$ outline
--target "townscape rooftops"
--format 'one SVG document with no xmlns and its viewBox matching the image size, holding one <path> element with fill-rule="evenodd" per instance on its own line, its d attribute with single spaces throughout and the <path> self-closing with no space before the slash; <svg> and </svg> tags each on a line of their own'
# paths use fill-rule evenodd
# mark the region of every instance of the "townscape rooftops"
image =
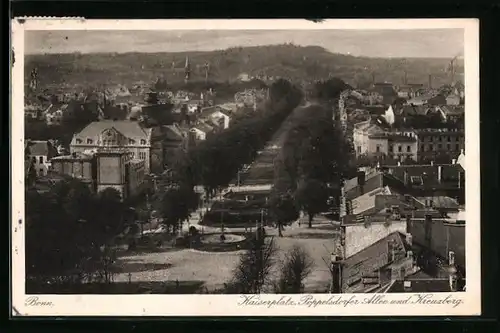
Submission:
<svg viewBox="0 0 500 333">
<path fill-rule="evenodd" d="M 405 181 L 405 171 L 410 183 L 413 181 L 412 177 L 418 178 L 423 183 L 419 186 L 438 186 L 442 183 L 438 180 L 439 175 L 439 167 L 441 167 L 441 178 L 443 182 L 447 180 L 452 180 L 454 181 L 459 179 L 459 172 L 463 172 L 463 168 L 458 164 L 451 164 L 447 165 L 409 165 L 393 166 L 389 167 L 389 174 L 403 182 Z M 414 185 L 419 185 L 415 183 Z"/>
<path fill-rule="evenodd" d="M 404 235 L 399 232 L 394 232 L 381 239 L 369 246 L 357 252 L 344 260 L 343 263 L 344 270 L 342 275 L 343 285 L 348 285 L 353 284 L 364 276 L 375 273 L 379 269 L 392 263 L 393 262 L 389 262 L 389 253 L 388 244 L 392 243 L 395 249 L 399 249 L 398 253 L 400 256 L 404 253 L 406 256 L 406 251 L 412 249 L 407 243 Z M 396 255 L 394 259 L 398 259 L 401 258 Z"/>
<path fill-rule="evenodd" d="M 102 120 L 100 121 L 93 122 L 88 125 L 80 132 L 75 134 L 75 138 L 86 138 L 99 136 L 103 131 L 107 129 L 113 128 L 115 129 L 126 137 L 131 138 L 145 139 L 149 139 L 151 133 L 150 129 L 146 129 L 142 127 L 139 123 L 135 121 L 125 120 Z"/>
</svg>

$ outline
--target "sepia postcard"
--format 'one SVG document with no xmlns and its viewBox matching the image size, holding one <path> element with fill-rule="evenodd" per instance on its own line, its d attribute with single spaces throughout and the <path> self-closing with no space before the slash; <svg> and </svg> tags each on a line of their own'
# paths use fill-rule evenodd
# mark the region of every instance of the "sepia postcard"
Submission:
<svg viewBox="0 0 500 333">
<path fill-rule="evenodd" d="M 479 25 L 476 19 L 362 19 L 310 21 L 303 20 L 107 20 L 20 18 L 12 20 L 11 166 L 12 192 L 12 315 L 19 316 L 466 316 L 481 315 L 479 117 Z"/>
</svg>

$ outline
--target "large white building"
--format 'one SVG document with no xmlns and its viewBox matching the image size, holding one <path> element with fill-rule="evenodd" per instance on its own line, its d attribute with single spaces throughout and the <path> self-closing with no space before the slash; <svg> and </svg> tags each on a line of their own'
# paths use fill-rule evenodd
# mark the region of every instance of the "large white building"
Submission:
<svg viewBox="0 0 500 333">
<path fill-rule="evenodd" d="M 137 121 L 123 120 L 118 121 L 108 120 L 92 122 L 81 131 L 73 136 L 70 146 L 71 153 L 83 153 L 90 150 L 106 148 L 114 149 L 119 148 L 123 148 L 130 153 L 133 159 L 139 159 L 145 161 L 145 172 L 150 174 L 152 162 L 158 162 L 161 166 L 162 161 L 154 161 L 157 159 L 162 159 L 163 152 L 154 153 L 153 149 L 155 145 L 153 141 L 155 136 L 153 128 L 143 128 Z"/>
</svg>

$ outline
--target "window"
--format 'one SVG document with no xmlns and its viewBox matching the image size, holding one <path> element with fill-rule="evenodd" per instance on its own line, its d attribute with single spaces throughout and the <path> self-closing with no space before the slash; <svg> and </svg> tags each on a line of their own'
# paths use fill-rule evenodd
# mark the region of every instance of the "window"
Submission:
<svg viewBox="0 0 500 333">
<path fill-rule="evenodd" d="M 433 151 L 433 145 L 431 144 L 429 144 L 429 148 L 428 151 Z"/>
<path fill-rule="evenodd" d="M 76 143 L 79 144 L 83 141 L 80 139 L 76 139 Z"/>
<path fill-rule="evenodd" d="M 420 148 L 422 150 L 420 151 L 425 151 L 425 146 L 423 143 Z"/>
<path fill-rule="evenodd" d="M 142 139 L 141 140 L 141 145 L 145 145 L 146 144 L 146 140 Z"/>
<path fill-rule="evenodd" d="M 144 160 L 146 159 L 146 153 L 144 152 L 139 152 L 139 159 Z"/>
<path fill-rule="evenodd" d="M 39 156 L 39 163 L 41 164 L 45 163 L 44 162 L 43 156 Z"/>
<path fill-rule="evenodd" d="M 442 148 L 442 144 L 438 144 L 438 150 L 441 150 Z"/>
<path fill-rule="evenodd" d="M 456 151 L 459 151 L 460 150 L 460 146 L 457 142 L 456 147 Z"/>
<path fill-rule="evenodd" d="M 357 152 L 360 153 L 361 153 L 361 146 L 357 146 Z"/>
<path fill-rule="evenodd" d="M 389 151 L 392 152 L 394 151 L 394 146 L 392 145 L 389 146 Z"/>
<path fill-rule="evenodd" d="M 42 175 L 44 174 L 44 169 L 42 168 L 39 169 L 39 174 Z"/>
<path fill-rule="evenodd" d="M 398 152 L 402 152 L 402 147 L 400 144 L 398 147 Z"/>
<path fill-rule="evenodd" d="M 409 144 L 407 147 L 407 152 L 411 152 L 411 147 Z"/>
<path fill-rule="evenodd" d="M 36 158 L 34 155 L 32 158 L 32 162 L 35 163 L 36 163 Z"/>
<path fill-rule="evenodd" d="M 376 148 L 376 152 L 379 153 L 380 151 L 380 145 L 377 145 Z"/>
<path fill-rule="evenodd" d="M 448 142 L 451 142 L 451 136 L 448 136 Z"/>
<path fill-rule="evenodd" d="M 92 144 L 93 142 L 93 140 L 91 139 L 87 139 L 87 144 Z"/>
</svg>

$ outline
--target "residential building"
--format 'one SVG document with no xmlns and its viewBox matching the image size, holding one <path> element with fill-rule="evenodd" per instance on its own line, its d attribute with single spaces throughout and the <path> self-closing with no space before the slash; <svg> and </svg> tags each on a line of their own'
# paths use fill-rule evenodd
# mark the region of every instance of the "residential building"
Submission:
<svg viewBox="0 0 500 333">
<path fill-rule="evenodd" d="M 65 113 L 68 108 L 68 104 L 64 104 L 60 106 L 58 106 L 51 104 L 43 113 L 44 116 L 46 121 L 47 125 L 60 125 L 62 121 L 63 117 Z"/>
<path fill-rule="evenodd" d="M 47 175 L 51 167 L 51 159 L 57 155 L 57 150 L 50 141 L 45 141 L 29 140 L 27 144 L 28 155 L 32 163 L 31 167 L 35 169 L 37 176 L 43 176 Z"/>
<path fill-rule="evenodd" d="M 399 132 L 386 130 L 383 127 L 387 128 L 388 124 L 377 117 L 374 124 L 373 117 L 371 120 L 365 121 L 354 125 L 353 136 L 353 140 L 357 157 L 364 156 L 382 158 L 387 157 L 402 160 L 410 158 L 417 161 L 418 152 L 417 137 L 413 131 L 403 131 Z"/>
<path fill-rule="evenodd" d="M 190 132 L 188 128 L 181 127 L 177 124 L 162 126 L 162 131 L 164 135 L 163 142 L 164 156 L 163 158 L 164 168 L 168 168 L 173 163 L 178 151 L 181 150 L 187 151 L 194 141 L 193 133 Z"/>
<path fill-rule="evenodd" d="M 410 194 L 416 197 L 445 196 L 456 199 L 459 204 L 464 204 L 465 196 L 465 171 L 460 164 L 432 164 L 426 165 L 409 165 L 387 166 L 383 168 L 384 174 L 384 180 L 386 184 L 390 184 L 393 188 L 397 188 L 401 192 Z"/>
<path fill-rule="evenodd" d="M 370 119 L 365 121 L 354 124 L 353 135 L 353 141 L 355 149 L 356 157 L 368 154 L 370 141 L 369 137 L 370 135 L 383 133 L 384 130 L 381 125 L 376 123 L 375 124 L 371 117 Z"/>
<path fill-rule="evenodd" d="M 25 107 L 24 114 L 26 118 L 33 120 L 37 120 L 40 118 L 41 114 L 40 108 L 38 106 L 34 105 L 26 105 Z"/>
<path fill-rule="evenodd" d="M 206 140 L 208 136 L 214 132 L 214 127 L 209 125 L 209 124 L 200 121 L 198 123 L 191 127 L 190 131 L 194 136 L 197 141 L 202 141 Z"/>
<path fill-rule="evenodd" d="M 435 291 L 450 291 L 448 285 L 441 283 L 446 279 L 451 282 L 456 281 L 465 276 L 465 222 L 461 218 L 453 219 L 436 218 L 438 213 L 427 208 L 403 210 L 395 213 L 399 208 L 390 202 L 386 206 L 385 212 L 374 215 L 364 219 L 342 224 L 340 237 L 337 243 L 333 265 L 335 274 L 334 279 L 336 287 L 336 292 L 349 293 L 372 293 L 394 292 L 403 281 L 425 279 L 426 283 L 433 283 L 440 287 Z M 451 288 L 451 291 L 463 290 L 459 288 Z M 450 271 L 450 265 L 455 269 Z"/>
<path fill-rule="evenodd" d="M 463 149 L 465 149 L 465 140 L 464 131 L 459 129 L 427 129 L 423 130 L 416 130 L 418 140 L 419 154 L 418 153 L 419 160 L 424 160 L 435 161 L 437 157 L 441 155 L 458 156 Z M 450 157 L 451 160 L 454 157 Z"/>
<path fill-rule="evenodd" d="M 435 109 L 438 113 L 439 112 L 443 120 L 443 122 L 452 123 L 459 123 L 464 121 L 464 107 L 462 106 L 458 106 L 442 105 L 440 106 L 436 106 Z"/>
<path fill-rule="evenodd" d="M 146 173 L 150 173 L 152 164 L 152 148 L 157 145 L 157 141 L 161 141 L 162 136 L 160 134 L 156 135 L 154 132 L 159 130 L 159 128 L 143 128 L 137 121 L 123 120 L 116 121 L 110 120 L 102 120 L 104 121 L 93 122 L 85 127 L 83 130 L 75 134 L 70 144 L 70 153 L 82 153 L 88 150 L 95 149 L 105 149 L 114 150 L 122 148 L 131 153 L 132 159 L 139 159 L 145 161 L 145 167 Z M 163 155 L 161 148 L 156 155 Z"/>
</svg>

